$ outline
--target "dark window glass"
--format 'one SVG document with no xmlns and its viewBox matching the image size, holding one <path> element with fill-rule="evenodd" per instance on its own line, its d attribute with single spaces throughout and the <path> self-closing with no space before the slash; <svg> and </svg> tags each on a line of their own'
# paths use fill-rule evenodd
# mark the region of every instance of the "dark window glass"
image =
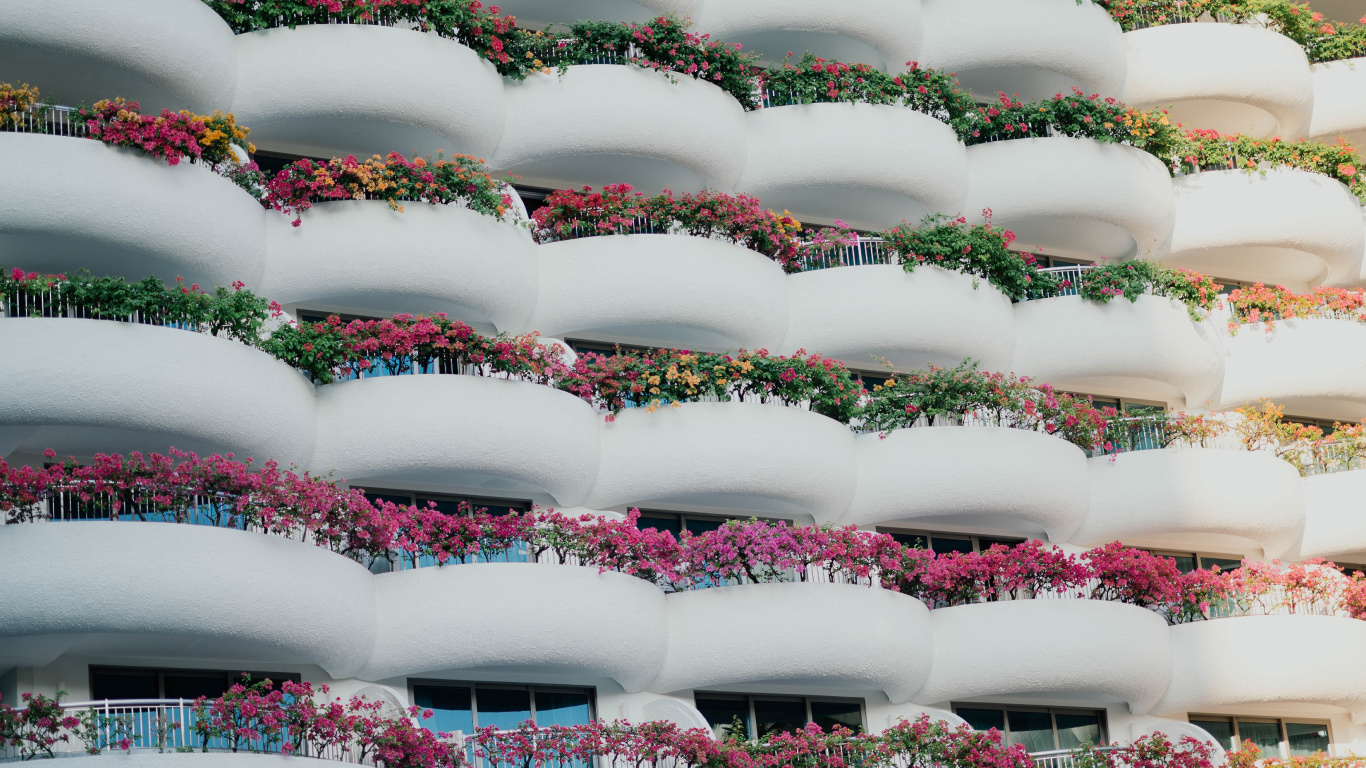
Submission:
<svg viewBox="0 0 1366 768">
<path fill-rule="evenodd" d="M 1009 731 L 1008 740 L 1010 744 L 1022 744 L 1029 753 L 1056 749 L 1052 723 L 1052 715 L 1048 712 L 1018 711 L 1007 711 Z"/>
<path fill-rule="evenodd" d="M 676 537 L 681 532 L 682 526 L 680 519 L 675 516 L 642 515 L 638 520 L 637 527 L 642 530 L 649 529 L 655 529 L 659 531 L 667 531 L 673 533 Z"/>
<path fill-rule="evenodd" d="M 1200 559 L 1202 568 L 1211 569 L 1216 566 L 1223 572 L 1227 572 L 1241 568 L 1242 559 L 1234 558 L 1221 558 L 1200 556 Z"/>
<path fill-rule="evenodd" d="M 526 511 L 526 505 L 518 503 L 513 503 L 497 500 L 484 500 L 472 499 L 468 500 L 474 511 L 487 513 L 494 516 L 504 516 L 515 513 L 521 513 Z"/>
<path fill-rule="evenodd" d="M 433 711 L 433 717 L 421 721 L 423 726 L 432 732 L 461 732 L 467 734 L 474 732 L 471 704 L 471 690 L 465 687 L 414 685 L 414 702 L 416 706 Z"/>
<path fill-rule="evenodd" d="M 890 380 L 890 376 L 870 374 L 860 374 L 859 377 L 864 388 L 871 392 L 876 387 L 885 385 Z"/>
<path fill-rule="evenodd" d="M 857 732 L 862 732 L 863 728 L 861 709 L 860 703 L 855 702 L 810 701 L 810 707 L 812 721 L 826 731 L 830 731 L 836 724 Z"/>
<path fill-rule="evenodd" d="M 691 533 L 696 535 L 718 529 L 723 525 L 725 521 L 720 519 L 702 518 L 693 518 L 689 517 L 684 519 L 684 528 Z"/>
<path fill-rule="evenodd" d="M 1059 749 L 1075 749 L 1080 747 L 1084 744 L 1097 744 L 1101 743 L 1100 721 L 1098 715 L 1073 714 L 1057 713 L 1055 717 Z"/>
<path fill-rule="evenodd" d="M 537 726 L 544 727 L 550 725 L 572 726 L 589 724 L 592 720 L 588 696 L 587 693 L 574 691 L 557 691 L 537 690 L 535 694 Z"/>
<path fill-rule="evenodd" d="M 918 549 L 929 549 L 929 540 L 927 536 L 921 534 L 891 533 L 892 538 L 901 545 L 911 548 Z"/>
<path fill-rule="evenodd" d="M 92 700 L 118 699 L 161 699 L 156 670 L 91 670 L 91 684 Z"/>
<path fill-rule="evenodd" d="M 1193 555 L 1159 555 L 1164 557 L 1168 557 L 1174 561 L 1177 568 L 1181 573 L 1189 573 L 1195 570 L 1197 566 L 1197 558 Z"/>
<path fill-rule="evenodd" d="M 1190 722 L 1206 731 L 1226 749 L 1231 750 L 1235 748 L 1232 722 L 1223 720 L 1198 720 L 1192 719 Z"/>
<path fill-rule="evenodd" d="M 163 676 L 164 697 L 174 699 L 179 698 L 192 699 L 202 696 L 213 698 L 221 697 L 229 686 L 228 675 L 224 673 L 196 673 L 178 674 L 168 673 Z M 258 682 L 264 678 L 253 676 L 253 682 Z"/>
<path fill-rule="evenodd" d="M 1005 714 L 1003 710 L 993 709 L 959 708 L 955 714 L 964 719 L 974 731 L 986 731 L 993 728 L 1002 733 L 1005 733 Z"/>
<path fill-rule="evenodd" d="M 804 727 L 806 723 L 806 703 L 802 700 L 776 700 L 755 698 L 754 703 L 754 714 L 759 738 L 781 732 L 794 732 Z"/>
<path fill-rule="evenodd" d="M 732 726 L 736 719 L 743 725 L 744 734 L 748 739 L 750 735 L 748 703 L 744 698 L 724 698 L 696 697 L 695 706 L 705 718 L 717 736 L 722 737 L 729 733 Z"/>
<path fill-rule="evenodd" d="M 1243 741 L 1252 741 L 1261 751 L 1262 758 L 1276 757 L 1280 755 L 1280 744 L 1281 738 L 1279 722 L 1254 722 L 1239 720 L 1237 726 L 1239 739 Z"/>
<path fill-rule="evenodd" d="M 462 507 L 462 502 L 458 500 L 429 498 L 419 496 L 416 501 L 419 508 L 423 509 L 434 508 L 443 514 L 454 516 L 468 514 L 467 507 Z"/>
<path fill-rule="evenodd" d="M 1023 543 L 1025 539 L 1009 538 L 978 537 L 978 543 L 980 551 L 986 551 L 993 545 L 999 544 L 1008 548 L 1012 548 L 1019 544 Z"/>
<path fill-rule="evenodd" d="M 1300 756 L 1308 756 L 1318 752 L 1327 753 L 1329 746 L 1328 726 L 1323 724 L 1295 723 L 1286 722 L 1285 726 L 1288 742 L 1289 753 L 1291 757 Z"/>
<path fill-rule="evenodd" d="M 1164 406 L 1147 404 L 1132 403 L 1127 402 L 1123 404 L 1123 413 L 1138 415 L 1163 413 L 1166 409 Z"/>
<path fill-rule="evenodd" d="M 531 719 L 530 698 L 530 691 L 523 689 L 504 689 L 478 688 L 477 693 L 477 711 L 479 728 L 493 726 L 500 730 L 514 730 L 524 722 Z"/>
<path fill-rule="evenodd" d="M 935 535 L 931 537 L 931 549 L 936 553 L 956 552 L 963 553 L 973 553 L 972 539 L 968 538 L 948 537 Z"/>
<path fill-rule="evenodd" d="M 387 502 L 401 506 L 408 506 L 414 503 L 413 497 L 408 494 L 396 494 L 365 491 L 366 497 L 374 503 Z"/>
</svg>

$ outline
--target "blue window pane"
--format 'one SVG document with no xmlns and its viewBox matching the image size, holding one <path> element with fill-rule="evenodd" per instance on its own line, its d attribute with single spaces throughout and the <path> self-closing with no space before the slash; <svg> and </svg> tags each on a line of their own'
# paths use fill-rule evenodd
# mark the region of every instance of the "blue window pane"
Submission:
<svg viewBox="0 0 1366 768">
<path fill-rule="evenodd" d="M 973 552 L 972 540 L 968 538 L 949 537 L 934 535 L 931 539 L 931 549 L 936 553 L 956 552 L 965 554 Z"/>
<path fill-rule="evenodd" d="M 637 527 L 642 530 L 653 529 L 663 532 L 666 531 L 678 536 L 682 528 L 680 518 L 671 516 L 642 515 L 638 520 Z"/>
<path fill-rule="evenodd" d="M 723 525 L 724 520 L 710 519 L 686 518 L 684 524 L 685 529 L 695 535 L 704 533 L 718 529 Z"/>
<path fill-rule="evenodd" d="M 477 692 L 478 724 L 481 728 L 492 726 L 500 730 L 511 730 L 532 719 L 530 704 L 530 690 L 481 688 Z"/>
<path fill-rule="evenodd" d="M 432 686 L 416 685 L 414 689 L 414 703 L 420 708 L 433 710 L 433 717 L 421 721 L 422 726 L 433 732 L 444 733 L 461 732 L 467 734 L 474 732 L 471 704 L 471 692 L 469 688 L 448 686 Z"/>
<path fill-rule="evenodd" d="M 580 692 L 568 692 L 537 690 L 535 696 L 537 725 L 543 727 L 554 725 L 568 726 L 589 724 L 592 720 L 588 694 Z"/>
</svg>

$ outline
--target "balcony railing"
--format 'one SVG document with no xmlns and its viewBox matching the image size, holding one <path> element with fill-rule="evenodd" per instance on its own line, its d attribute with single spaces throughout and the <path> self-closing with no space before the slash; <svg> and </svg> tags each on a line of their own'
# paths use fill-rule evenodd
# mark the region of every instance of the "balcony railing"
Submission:
<svg viewBox="0 0 1366 768">
<path fill-rule="evenodd" d="M 1210 11 L 1201 6 L 1179 0 L 1174 3 L 1169 0 L 1158 0 L 1154 2 L 1138 2 L 1131 8 L 1133 15 L 1130 24 L 1133 30 L 1173 24 L 1205 22 L 1237 23 L 1239 19 L 1233 15 L 1220 11 Z"/>
<path fill-rule="evenodd" d="M 880 237 L 859 236 L 855 244 L 840 247 L 821 253 L 811 253 L 802 261 L 802 271 L 809 271 L 836 267 L 887 264 L 897 263 L 894 252 L 886 246 L 885 241 Z"/>
<path fill-rule="evenodd" d="M 0 132 L 40 133 L 50 135 L 88 138 L 88 125 L 78 117 L 73 108 L 49 104 L 39 104 L 26 110 L 11 112 L 6 120 L 0 121 Z"/>
<path fill-rule="evenodd" d="M 91 305 L 78 301 L 65 290 L 67 283 L 60 283 L 48 289 L 37 293 L 15 290 L 0 294 L 0 318 L 48 318 L 93 319 L 177 328 L 198 332 L 202 329 L 190 324 L 169 320 L 161 311 L 133 309 L 125 313 L 117 313 L 96 309 Z"/>
<path fill-rule="evenodd" d="M 1081 750 L 1071 749 L 1062 749 L 1030 753 L 1030 757 L 1037 768 L 1075 768 L 1077 761 L 1077 757 Z M 1098 751 L 1105 752 L 1113 751 L 1114 747 L 1100 747 Z"/>
<path fill-rule="evenodd" d="M 1040 274 L 1054 276 L 1057 280 L 1059 289 L 1055 296 L 1073 296 L 1078 295 L 1083 275 L 1088 271 L 1095 269 L 1094 265 L 1082 265 L 1078 264 L 1040 269 Z M 1044 297 L 1030 297 L 1034 298 L 1046 298 Z"/>
</svg>

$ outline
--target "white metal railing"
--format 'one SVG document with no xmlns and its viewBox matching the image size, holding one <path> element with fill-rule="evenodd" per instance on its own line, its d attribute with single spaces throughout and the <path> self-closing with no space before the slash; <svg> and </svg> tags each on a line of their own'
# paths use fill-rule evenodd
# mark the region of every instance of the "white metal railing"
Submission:
<svg viewBox="0 0 1366 768">
<path fill-rule="evenodd" d="M 1077 749 L 1060 749 L 1030 753 L 1030 757 L 1037 768 L 1074 768 L 1076 764 L 1076 759 L 1081 750 Z M 1098 748 L 1098 751 L 1105 752 L 1113 751 L 1116 747 L 1104 746 Z"/>
<path fill-rule="evenodd" d="M 802 270 L 807 271 L 837 267 L 870 265 L 896 263 L 893 250 L 887 247 L 884 240 L 879 237 L 859 236 L 854 244 L 834 248 L 821 253 L 809 253 L 802 261 Z M 809 248 L 811 241 L 804 241 L 803 246 Z"/>
<path fill-rule="evenodd" d="M 178 328 L 194 331 L 201 330 L 194 325 L 167 320 L 162 313 L 134 310 L 126 314 L 114 314 L 96 310 L 89 305 L 78 302 L 62 291 L 62 283 L 50 288 L 37 292 L 13 290 L 7 293 L 0 293 L 0 318 L 40 317 L 45 318 L 96 319 Z"/>
<path fill-rule="evenodd" d="M 1084 265 L 1078 264 L 1040 269 L 1038 273 L 1055 277 L 1059 285 L 1059 289 L 1055 296 L 1073 296 L 1078 295 L 1083 275 L 1096 267 L 1092 265 Z"/>
<path fill-rule="evenodd" d="M 59 136 L 88 137 L 88 128 L 85 122 L 79 118 L 73 108 L 51 104 L 40 104 L 23 111 L 10 113 L 8 120 L 4 121 L 0 131 L 9 132 L 36 133 Z"/>
</svg>

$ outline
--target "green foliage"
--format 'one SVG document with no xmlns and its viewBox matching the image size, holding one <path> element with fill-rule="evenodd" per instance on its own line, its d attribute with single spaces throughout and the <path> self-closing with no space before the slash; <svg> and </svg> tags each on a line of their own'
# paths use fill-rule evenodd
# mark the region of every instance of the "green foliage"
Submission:
<svg viewBox="0 0 1366 768">
<path fill-rule="evenodd" d="M 922 264 L 937 266 L 982 278 L 1016 302 L 1035 296 L 1056 295 L 1056 282 L 1051 276 L 1041 274 L 1032 255 L 1009 250 L 1016 237 L 1012 231 L 993 226 L 988 216 L 984 223 L 968 225 L 965 217 L 951 218 L 941 214 L 933 214 L 923 218 L 918 228 L 904 224 L 878 234 L 898 256 L 905 271 L 909 273 Z"/>
</svg>

